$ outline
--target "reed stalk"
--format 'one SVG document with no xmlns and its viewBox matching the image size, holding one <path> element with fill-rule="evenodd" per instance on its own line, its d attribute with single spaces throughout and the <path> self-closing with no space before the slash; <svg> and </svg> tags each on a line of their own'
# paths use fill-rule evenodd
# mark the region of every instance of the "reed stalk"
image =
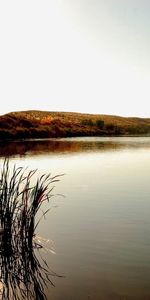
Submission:
<svg viewBox="0 0 150 300">
<path fill-rule="evenodd" d="M 29 171 L 21 167 L 16 167 L 15 164 L 11 170 L 10 168 L 9 159 L 5 159 L 1 169 L 0 178 L 0 233 L 1 249 L 6 249 L 6 245 L 10 252 L 14 249 L 20 251 L 25 245 L 31 249 L 33 245 L 33 238 L 35 235 L 35 231 L 38 225 L 38 222 L 36 222 L 36 217 L 38 212 L 42 205 L 45 201 L 49 202 L 50 198 L 53 196 L 52 193 L 53 188 L 52 184 L 59 181 L 59 175 L 52 177 L 50 173 L 49 175 L 44 174 L 35 180 L 35 174 L 37 170 Z M 43 216 L 48 212 L 46 211 Z"/>
</svg>

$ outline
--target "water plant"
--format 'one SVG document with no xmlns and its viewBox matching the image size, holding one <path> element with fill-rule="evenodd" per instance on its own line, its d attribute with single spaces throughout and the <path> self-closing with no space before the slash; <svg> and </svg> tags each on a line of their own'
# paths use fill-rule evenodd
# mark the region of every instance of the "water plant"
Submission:
<svg viewBox="0 0 150 300">
<path fill-rule="evenodd" d="M 53 177 L 49 174 L 43 174 L 35 179 L 35 174 L 37 170 L 28 171 L 27 168 L 19 167 L 14 166 L 10 168 L 10 164 L 9 159 L 5 159 L 2 165 L 0 176 L 0 265 L 1 269 L 0 272 L 0 281 L 2 285 L 2 299 L 21 299 L 23 298 L 28 299 L 46 299 L 42 287 L 42 283 L 46 284 L 47 280 L 51 282 L 50 276 L 55 274 L 54 272 L 50 272 L 46 267 L 42 267 L 35 255 L 33 250 L 39 248 L 39 244 L 36 240 L 36 229 L 41 219 L 37 220 L 36 216 L 42 205 L 45 201 L 49 202 L 51 197 L 53 196 L 52 191 L 54 187 L 53 183 L 59 181 L 60 174 Z M 15 287 L 19 288 L 19 293 L 13 295 Z M 49 209 L 42 213 L 42 216 L 45 216 Z M 44 272 L 44 280 L 42 276 L 42 271 Z M 31 283 L 33 287 L 33 291 L 31 288 Z M 19 298 L 19 294 L 23 297 Z"/>
</svg>

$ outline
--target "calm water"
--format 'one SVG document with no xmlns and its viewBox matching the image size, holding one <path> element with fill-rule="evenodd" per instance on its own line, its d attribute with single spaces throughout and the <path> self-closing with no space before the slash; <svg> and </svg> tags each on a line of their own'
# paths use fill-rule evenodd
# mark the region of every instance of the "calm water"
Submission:
<svg viewBox="0 0 150 300">
<path fill-rule="evenodd" d="M 26 166 L 30 169 L 38 169 L 39 173 L 65 174 L 59 182 L 55 184 L 54 195 L 50 204 L 51 210 L 41 222 L 37 230 L 38 234 L 44 238 L 52 240 L 55 254 L 42 251 L 51 269 L 64 277 L 62 278 L 52 277 L 55 287 L 49 286 L 47 293 L 48 299 L 59 300 L 114 300 L 137 299 L 142 300 L 150 299 L 150 137 L 133 137 L 111 138 L 82 138 L 36 141 L 4 143 L 0 146 L 0 163 L 5 155 L 10 156 L 12 163 L 16 162 L 20 166 Z"/>
</svg>

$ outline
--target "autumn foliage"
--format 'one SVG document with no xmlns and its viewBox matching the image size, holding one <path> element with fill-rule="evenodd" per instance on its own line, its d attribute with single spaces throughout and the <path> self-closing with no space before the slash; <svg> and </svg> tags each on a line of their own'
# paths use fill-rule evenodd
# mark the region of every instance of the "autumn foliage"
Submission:
<svg viewBox="0 0 150 300">
<path fill-rule="evenodd" d="M 0 117 L 0 139 L 15 139 L 38 138 L 46 138 L 63 137 L 86 136 L 100 136 L 133 135 L 150 135 L 150 119 L 146 118 L 129 118 L 117 116 L 105 115 L 64 112 L 33 111 L 23 111 L 21 112 L 14 112 L 1 116 Z"/>
</svg>

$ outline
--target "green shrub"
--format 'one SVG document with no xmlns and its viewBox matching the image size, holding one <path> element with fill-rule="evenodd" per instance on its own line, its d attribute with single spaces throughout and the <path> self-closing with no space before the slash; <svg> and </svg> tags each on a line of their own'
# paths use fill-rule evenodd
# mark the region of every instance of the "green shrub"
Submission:
<svg viewBox="0 0 150 300">
<path fill-rule="evenodd" d="M 104 121 L 100 119 L 96 120 L 96 125 L 98 128 L 103 129 L 104 127 Z"/>
</svg>

